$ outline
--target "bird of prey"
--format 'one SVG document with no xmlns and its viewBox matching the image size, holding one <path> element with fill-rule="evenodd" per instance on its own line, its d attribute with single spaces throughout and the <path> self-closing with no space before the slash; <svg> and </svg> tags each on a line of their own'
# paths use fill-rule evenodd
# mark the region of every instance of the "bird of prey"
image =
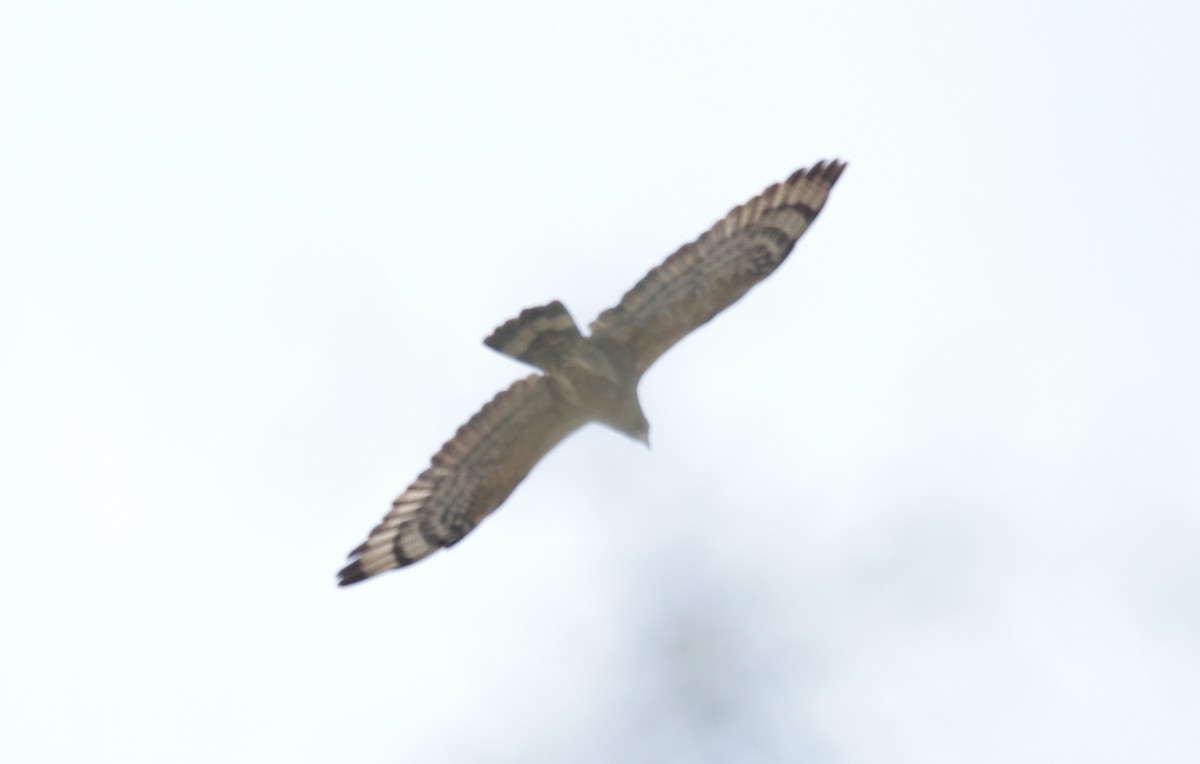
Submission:
<svg viewBox="0 0 1200 764">
<path fill-rule="evenodd" d="M 820 211 L 846 163 L 835 160 L 803 168 L 732 211 L 697 240 L 680 248 L 627 292 L 618 305 L 599 314 L 585 338 L 561 302 L 528 309 L 496 329 L 484 342 L 491 348 L 542 370 L 514 383 L 482 408 L 433 456 L 431 465 L 397 498 L 382 521 L 350 555 L 351 561 L 338 575 L 342 587 L 421 560 L 439 548 L 453 546 L 501 504 L 542 457 L 569 434 L 588 422 L 600 422 L 648 446 L 649 425 L 636 394 L 639 380 L 656 359 L 687 334 L 713 318 L 777 268 Z"/>
</svg>

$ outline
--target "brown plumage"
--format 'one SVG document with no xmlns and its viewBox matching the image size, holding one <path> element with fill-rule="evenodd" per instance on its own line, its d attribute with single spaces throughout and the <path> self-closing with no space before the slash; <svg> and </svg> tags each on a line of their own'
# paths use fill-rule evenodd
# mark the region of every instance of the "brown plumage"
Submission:
<svg viewBox="0 0 1200 764">
<path fill-rule="evenodd" d="M 422 559 L 437 549 L 454 545 L 502 503 L 542 457 L 569 434 L 587 422 L 598 421 L 647 444 L 649 427 L 637 397 L 637 385 L 643 373 L 671 346 L 737 300 L 780 265 L 823 206 L 846 164 L 835 161 L 800 170 L 733 211 L 694 242 L 683 246 L 626 293 L 618 305 L 601 313 L 591 325 L 591 335 L 584 338 L 560 301 L 524 311 L 489 335 L 484 344 L 544 371 L 520 380 L 482 407 L 433 458 L 432 463 L 396 501 L 384 519 L 350 555 L 352 561 L 338 574 L 342 587 Z"/>
</svg>

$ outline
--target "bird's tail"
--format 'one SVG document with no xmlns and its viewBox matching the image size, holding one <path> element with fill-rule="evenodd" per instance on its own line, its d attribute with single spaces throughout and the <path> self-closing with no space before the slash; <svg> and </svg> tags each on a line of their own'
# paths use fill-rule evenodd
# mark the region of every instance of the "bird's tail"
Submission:
<svg viewBox="0 0 1200 764">
<path fill-rule="evenodd" d="M 547 305 L 524 310 L 516 317 L 499 326 L 484 342 L 488 346 L 506 355 L 547 371 L 557 369 L 562 358 L 583 338 L 571 316 L 561 302 L 555 301 Z"/>
</svg>

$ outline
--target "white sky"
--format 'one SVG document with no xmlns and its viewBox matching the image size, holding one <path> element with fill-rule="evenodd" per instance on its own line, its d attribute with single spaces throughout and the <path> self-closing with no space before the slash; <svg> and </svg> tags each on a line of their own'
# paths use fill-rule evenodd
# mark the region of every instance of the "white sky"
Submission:
<svg viewBox="0 0 1200 764">
<path fill-rule="evenodd" d="M 1200 745 L 1200 266 L 1195 211 L 1200 200 L 1200 7 L 1193 3 L 521 3 L 17 2 L 0 7 L 0 439 L 5 619 L 0 666 L 0 760 L 16 762 L 539 762 L 543 761 L 1192 762 Z M 655 449 L 589 427 L 551 455 L 500 511 L 453 551 L 347 591 L 333 587 L 341 561 L 467 415 L 526 370 L 481 346 L 491 329 L 523 308 L 560 297 L 584 325 L 677 246 L 794 168 L 834 155 L 852 162 L 825 211 L 788 263 L 744 301 L 666 356 L 641 385 Z"/>
</svg>

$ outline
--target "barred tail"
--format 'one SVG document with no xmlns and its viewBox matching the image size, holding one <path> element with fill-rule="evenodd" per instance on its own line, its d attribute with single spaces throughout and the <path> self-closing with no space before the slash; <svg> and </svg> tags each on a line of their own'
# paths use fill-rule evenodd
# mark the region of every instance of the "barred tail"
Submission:
<svg viewBox="0 0 1200 764">
<path fill-rule="evenodd" d="M 488 346 L 506 355 L 547 371 L 558 369 L 560 360 L 582 339 L 581 333 L 570 315 L 561 302 L 555 301 L 547 305 L 524 310 L 515 318 L 508 321 L 496 329 L 484 342 Z"/>
</svg>

